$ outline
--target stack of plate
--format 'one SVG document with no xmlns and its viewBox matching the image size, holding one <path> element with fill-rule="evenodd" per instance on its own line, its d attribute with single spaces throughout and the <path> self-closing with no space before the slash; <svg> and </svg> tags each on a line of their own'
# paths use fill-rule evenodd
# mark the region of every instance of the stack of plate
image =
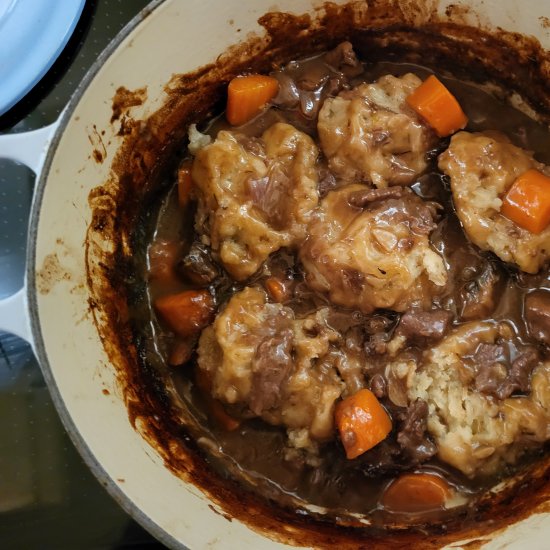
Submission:
<svg viewBox="0 0 550 550">
<path fill-rule="evenodd" d="M 86 0 L 0 0 L 0 73 L 0 115 L 8 110 L 31 90 L 45 74 L 65 47 L 74 30 Z"/>
</svg>

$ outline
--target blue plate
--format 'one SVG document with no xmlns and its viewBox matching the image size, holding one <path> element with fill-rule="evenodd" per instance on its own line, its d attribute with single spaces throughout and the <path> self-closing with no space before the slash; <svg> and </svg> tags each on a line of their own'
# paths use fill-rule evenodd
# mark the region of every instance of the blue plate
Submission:
<svg viewBox="0 0 550 550">
<path fill-rule="evenodd" d="M 60 54 L 73 32 L 85 4 L 85 0 L 0 0 L 0 114 L 5 112 L 27 94 L 44 75 Z"/>
</svg>

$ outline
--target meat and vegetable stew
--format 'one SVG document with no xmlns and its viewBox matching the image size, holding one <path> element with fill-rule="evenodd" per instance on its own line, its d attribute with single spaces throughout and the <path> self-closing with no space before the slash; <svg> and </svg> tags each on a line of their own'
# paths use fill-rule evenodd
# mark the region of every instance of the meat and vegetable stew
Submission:
<svg viewBox="0 0 550 550">
<path fill-rule="evenodd" d="M 189 145 L 174 177 L 150 218 L 143 269 L 148 291 L 136 304 L 136 316 L 153 320 L 142 323 L 141 347 L 147 360 L 171 377 L 181 399 L 201 425 L 197 441 L 213 468 L 280 504 L 314 505 L 339 512 L 367 515 L 373 523 L 399 516 L 415 522 L 470 506 L 480 494 L 542 452 L 550 434 L 550 280 L 550 166 L 550 133 L 531 119 L 473 85 L 408 64 L 360 61 L 348 42 L 323 55 L 290 63 L 269 75 L 243 75 L 229 83 L 226 113 L 189 130 Z"/>
</svg>

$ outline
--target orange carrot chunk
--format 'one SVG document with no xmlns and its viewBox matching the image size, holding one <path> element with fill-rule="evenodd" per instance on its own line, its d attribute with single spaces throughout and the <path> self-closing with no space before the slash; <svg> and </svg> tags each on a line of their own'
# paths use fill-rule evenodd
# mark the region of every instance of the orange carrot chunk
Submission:
<svg viewBox="0 0 550 550">
<path fill-rule="evenodd" d="M 219 426 L 227 431 L 233 431 L 240 426 L 240 420 L 233 417 L 226 412 L 222 404 L 218 401 L 212 397 L 207 397 L 207 406 L 209 414 Z"/>
<path fill-rule="evenodd" d="M 421 473 L 403 474 L 390 484 L 385 491 L 382 497 L 382 504 L 387 510 L 404 513 L 424 512 L 443 508 L 452 495 L 452 490 L 448 483 L 443 479 L 435 474 Z"/>
<path fill-rule="evenodd" d="M 387 413 L 372 392 L 367 389 L 363 389 L 337 403 L 335 414 L 335 419 L 346 454 L 348 459 L 353 459 L 370 449 L 386 438 L 392 427 L 391 421 Z"/>
<path fill-rule="evenodd" d="M 185 364 L 191 359 L 195 343 L 194 339 L 186 339 L 184 340 L 177 340 L 173 345 L 168 356 L 167 363 L 171 366 L 179 366 Z"/>
<path fill-rule="evenodd" d="M 192 186 L 191 167 L 191 163 L 186 163 L 181 166 L 178 171 L 178 201 L 181 208 L 185 208 L 189 202 L 191 194 Z"/>
<path fill-rule="evenodd" d="M 184 337 L 195 334 L 210 323 L 212 319 L 214 311 L 214 302 L 212 297 L 207 290 L 188 290 L 180 293 L 161 297 L 156 300 L 154 304 L 157 311 L 164 322 L 177 334 Z"/>
<path fill-rule="evenodd" d="M 240 426 L 240 420 L 233 417 L 226 412 L 222 404 L 211 395 L 212 387 L 212 381 L 209 373 L 202 369 L 196 367 L 195 372 L 195 383 L 200 390 L 205 403 L 208 414 L 220 427 L 228 431 L 233 431 Z"/>
<path fill-rule="evenodd" d="M 437 77 L 431 75 L 413 92 L 406 99 L 407 104 L 415 110 L 435 131 L 439 137 L 447 136 L 466 126 L 468 120 L 455 97 L 450 92 L 440 81 Z"/>
<path fill-rule="evenodd" d="M 287 289 L 283 281 L 276 277 L 269 277 L 265 282 L 265 287 L 269 294 L 272 299 L 276 302 L 281 303 L 286 299 L 287 295 Z"/>
<path fill-rule="evenodd" d="M 234 78 L 229 84 L 226 113 L 226 117 L 230 124 L 236 126 L 242 125 L 256 116 L 266 104 L 277 94 L 279 86 L 278 82 L 275 78 L 263 75 L 248 75 Z"/>
<path fill-rule="evenodd" d="M 534 169 L 530 169 L 517 178 L 504 197 L 500 213 L 521 227 L 533 233 L 538 234 L 550 224 L 550 177 L 549 177 Z"/>
</svg>

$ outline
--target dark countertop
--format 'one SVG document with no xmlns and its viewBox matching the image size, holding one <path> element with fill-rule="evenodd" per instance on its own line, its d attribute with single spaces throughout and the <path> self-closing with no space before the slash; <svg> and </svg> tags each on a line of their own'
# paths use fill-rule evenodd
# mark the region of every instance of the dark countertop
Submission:
<svg viewBox="0 0 550 550">
<path fill-rule="evenodd" d="M 122 510 L 93 476 L 81 459 L 61 425 L 37 363 L 28 344 L 11 335 L 0 333 L 0 546 L 3 550 L 18 549 L 80 549 L 164 548 Z M 99 54 L 124 25 L 147 4 L 149 0 L 88 0 L 73 36 L 57 61 L 30 94 L 0 118 L 0 133 L 18 132 L 42 127 L 56 120 L 83 76 Z M 0 159 L 0 298 L 10 295 L 23 284 L 26 230 L 35 175 L 28 168 Z"/>
</svg>

